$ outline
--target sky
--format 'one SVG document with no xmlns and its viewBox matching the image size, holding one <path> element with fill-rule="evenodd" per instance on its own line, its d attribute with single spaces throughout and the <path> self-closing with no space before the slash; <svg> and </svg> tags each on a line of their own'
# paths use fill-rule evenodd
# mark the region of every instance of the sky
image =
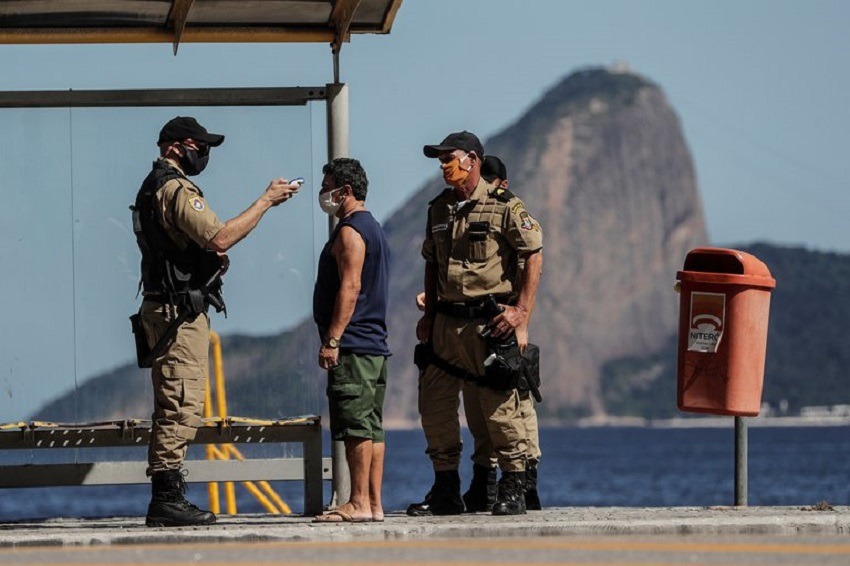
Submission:
<svg viewBox="0 0 850 566">
<path fill-rule="evenodd" d="M 679 117 L 693 156 L 711 241 L 720 246 L 762 241 L 850 253 L 850 160 L 846 158 L 850 115 L 847 104 L 850 4 L 841 0 L 598 0 L 590 3 L 571 0 L 405 0 L 390 35 L 354 36 L 341 53 L 341 80 L 351 87 L 351 155 L 362 161 L 370 177 L 369 207 L 383 221 L 438 169 L 420 153 L 423 144 L 439 142 L 448 132 L 469 129 L 485 140 L 514 122 L 552 86 L 579 68 L 624 64 L 661 86 Z M 315 259 L 326 235 L 326 223 L 314 203 L 325 151 L 323 103 L 296 108 L 197 108 L 0 110 L 0 264 L 0 331 L 0 421 L 24 418 L 45 402 L 98 373 L 130 361 L 133 353 L 126 317 L 136 310 L 137 257 L 127 207 L 155 155 L 154 139 L 163 122 L 177 114 L 194 114 L 212 131 L 227 134 L 225 145 L 214 150 L 207 170 L 196 179 L 223 221 L 247 207 L 274 176 L 307 178 L 301 195 L 269 213 L 255 233 L 233 250 L 233 268 L 225 285 L 231 316 L 214 318 L 213 327 L 223 333 L 265 334 L 286 329 L 309 315 Z M 182 44 L 175 58 L 170 44 L 142 45 L 0 46 L 0 90 L 317 86 L 332 82 L 332 57 L 326 44 Z"/>
</svg>

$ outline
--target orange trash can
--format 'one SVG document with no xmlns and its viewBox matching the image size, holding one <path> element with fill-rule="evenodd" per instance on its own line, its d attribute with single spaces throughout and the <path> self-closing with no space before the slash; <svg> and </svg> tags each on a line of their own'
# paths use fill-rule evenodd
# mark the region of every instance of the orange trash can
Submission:
<svg viewBox="0 0 850 566">
<path fill-rule="evenodd" d="M 757 416 L 760 410 L 766 352 L 770 297 L 776 283 L 766 265 L 752 255 L 736 250 L 720 248 L 697 248 L 688 253 L 682 270 L 677 273 L 680 291 L 677 397 L 678 408 L 683 411 L 740 416 Z"/>
</svg>

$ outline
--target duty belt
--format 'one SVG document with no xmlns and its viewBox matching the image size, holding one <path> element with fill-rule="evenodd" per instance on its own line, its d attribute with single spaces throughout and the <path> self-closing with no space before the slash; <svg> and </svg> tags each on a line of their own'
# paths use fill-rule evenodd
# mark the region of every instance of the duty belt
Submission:
<svg viewBox="0 0 850 566">
<path fill-rule="evenodd" d="M 488 318 L 494 317 L 497 313 L 493 313 L 493 307 L 489 304 L 487 298 L 483 298 L 460 302 L 437 301 L 437 311 L 448 316 L 465 319 Z M 506 301 L 508 295 L 494 296 L 497 301 Z"/>
<path fill-rule="evenodd" d="M 443 371 L 454 377 L 479 385 L 486 384 L 486 378 L 477 375 L 452 364 L 442 358 L 431 352 L 430 362 Z"/>
</svg>

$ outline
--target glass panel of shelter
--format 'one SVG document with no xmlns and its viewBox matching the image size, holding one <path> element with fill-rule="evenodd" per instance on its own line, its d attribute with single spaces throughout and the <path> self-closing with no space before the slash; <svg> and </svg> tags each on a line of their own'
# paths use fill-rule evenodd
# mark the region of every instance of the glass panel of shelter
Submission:
<svg viewBox="0 0 850 566">
<path fill-rule="evenodd" d="M 291 356 L 285 362 L 292 371 L 313 370 L 313 349 L 285 347 L 292 338 L 281 333 L 298 327 L 302 344 L 319 343 L 310 319 L 313 278 L 326 217 L 314 206 L 324 155 L 313 161 L 311 107 L 300 107 L 13 109 L 0 111 L 0 190 L 4 206 L 0 207 L 0 259 L 4 268 L 0 281 L 0 331 L 0 422 L 36 420 L 69 423 L 151 417 L 152 396 L 147 370 L 136 369 L 128 316 L 137 310 L 141 298 L 136 299 L 140 255 L 136 246 L 128 207 L 158 152 L 156 141 L 160 126 L 176 115 L 193 115 L 212 132 L 226 134 L 225 145 L 213 149 L 208 169 L 195 179 L 222 222 L 237 215 L 259 196 L 272 177 L 305 177 L 301 194 L 267 214 L 253 234 L 231 250 L 231 270 L 224 278 L 229 317 L 212 314 L 212 328 L 224 336 L 230 414 L 272 418 L 318 412 L 321 406 L 317 388 L 301 387 L 292 375 L 271 375 L 281 367 L 273 358 L 282 351 Z M 228 340 L 231 335 L 266 336 L 253 361 L 236 357 L 238 339 Z M 33 450 L 20 453 L 13 461 L 43 461 Z"/>
</svg>

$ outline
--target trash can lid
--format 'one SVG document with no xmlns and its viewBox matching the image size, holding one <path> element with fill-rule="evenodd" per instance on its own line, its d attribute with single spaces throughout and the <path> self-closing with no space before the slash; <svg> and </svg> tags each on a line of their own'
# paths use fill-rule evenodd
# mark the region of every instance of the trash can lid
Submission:
<svg viewBox="0 0 850 566">
<path fill-rule="evenodd" d="M 691 250 L 686 257 L 683 270 L 677 273 L 677 280 L 686 281 L 712 283 L 725 283 L 746 285 L 771 289 L 775 287 L 776 283 L 767 266 L 755 256 L 738 250 L 723 248 L 702 247 Z"/>
</svg>

